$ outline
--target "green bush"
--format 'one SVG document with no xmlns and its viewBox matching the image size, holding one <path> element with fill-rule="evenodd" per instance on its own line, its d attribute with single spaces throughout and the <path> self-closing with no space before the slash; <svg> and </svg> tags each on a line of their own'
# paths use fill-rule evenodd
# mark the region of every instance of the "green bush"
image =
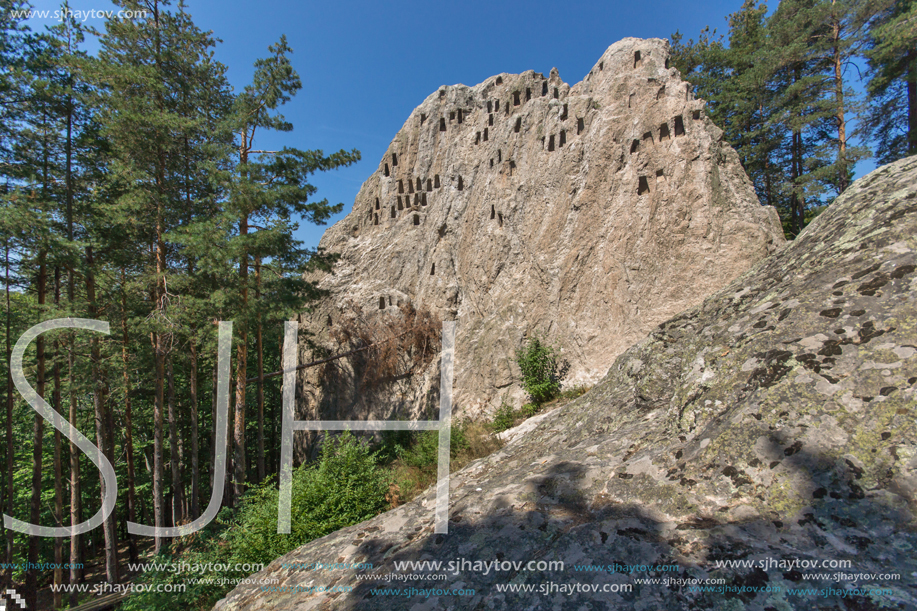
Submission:
<svg viewBox="0 0 917 611">
<path fill-rule="evenodd" d="M 396 451 L 398 456 L 405 465 L 418 468 L 423 471 L 436 471 L 438 463 L 439 431 L 429 430 L 428 431 L 414 432 L 409 445 L 405 447 L 398 447 Z M 453 421 L 450 430 L 450 458 L 454 458 L 469 447 L 466 432 L 467 423 Z"/>
<path fill-rule="evenodd" d="M 318 465 L 300 467 L 294 474 L 292 489 L 291 516 L 291 531 L 289 535 L 277 533 L 277 501 L 279 493 L 276 485 L 261 486 L 250 495 L 251 499 L 243 505 L 237 519 L 238 524 L 228 530 L 225 537 L 231 547 L 236 549 L 237 562 L 268 562 L 307 542 L 344 527 L 370 518 L 386 509 L 385 495 L 389 484 L 387 474 L 377 466 L 375 454 L 370 451 L 367 445 L 346 431 L 341 436 L 326 438 Z"/>
<path fill-rule="evenodd" d="M 235 516 L 224 509 L 216 520 L 224 526 L 223 532 L 215 532 L 209 527 L 190 552 L 159 558 L 156 562 L 210 563 L 232 565 L 239 563 L 261 563 L 265 565 L 301 545 L 339 529 L 368 519 L 387 509 L 386 495 L 390 482 L 389 474 L 377 465 L 377 455 L 348 431 L 325 441 L 318 464 L 299 467 L 294 471 L 291 500 L 291 534 L 277 534 L 278 490 L 276 483 L 266 482 L 248 492 Z M 177 602 L 190 609 L 208 609 L 233 586 L 229 585 L 189 585 L 185 594 L 145 592 L 132 595 L 124 604 L 126 610 L 173 609 Z M 176 583 L 183 580 L 182 576 L 165 573 L 146 573 L 141 580 L 156 583 Z M 212 572 L 197 576 L 215 579 L 237 579 L 246 575 Z"/>
<path fill-rule="evenodd" d="M 516 360 L 522 373 L 522 386 L 533 402 L 540 405 L 554 398 L 559 394 L 561 387 L 561 381 L 569 369 L 569 363 L 559 358 L 558 349 L 546 343 L 544 339 L 536 336 L 529 340 L 525 346 L 516 352 Z"/>
<path fill-rule="evenodd" d="M 381 439 L 378 445 L 378 455 L 382 464 L 387 464 L 399 458 L 405 449 L 410 447 L 414 442 L 417 433 L 409 430 L 392 430 L 390 431 L 381 431 Z"/>
<path fill-rule="evenodd" d="M 405 465 L 411 466 L 423 470 L 432 470 L 436 468 L 438 455 L 438 431 L 428 431 L 416 432 L 412 435 L 412 439 L 410 445 L 401 448 L 397 455 Z"/>
<path fill-rule="evenodd" d="M 503 402 L 494 414 L 492 422 L 492 426 L 495 432 L 501 432 L 513 427 L 515 420 L 515 414 L 513 408 L 509 405 Z"/>
</svg>

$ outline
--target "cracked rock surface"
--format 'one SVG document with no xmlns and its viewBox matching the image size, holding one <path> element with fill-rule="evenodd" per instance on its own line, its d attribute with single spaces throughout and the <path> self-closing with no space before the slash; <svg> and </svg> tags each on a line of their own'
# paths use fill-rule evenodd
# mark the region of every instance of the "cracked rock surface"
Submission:
<svg viewBox="0 0 917 611">
<path fill-rule="evenodd" d="M 452 476 L 449 534 L 433 534 L 434 490 L 404 506 L 312 542 L 274 562 L 255 577 L 277 577 L 279 586 L 349 586 L 352 591 L 323 595 L 261 591 L 258 585 L 240 585 L 215 607 L 222 611 L 285 609 L 753 609 L 917 609 L 915 511 L 917 487 L 917 306 L 917 159 L 912 157 L 881 168 L 857 181 L 795 240 L 702 302 L 657 326 L 646 338 L 620 354 L 598 385 L 573 403 L 547 414 L 532 430 Z M 395 560 L 460 560 L 564 561 L 565 571 L 460 571 L 443 581 L 426 578 L 401 584 L 358 580 L 357 575 L 393 573 Z M 806 574 L 837 571 L 787 569 L 786 561 L 850 561 L 846 573 L 899 574 L 900 580 L 864 579 L 857 586 L 888 588 L 881 597 L 867 594 L 794 596 L 788 588 L 843 589 L 846 581 L 829 578 L 803 579 Z M 497 585 L 548 583 L 633 584 L 629 593 L 500 593 Z M 693 593 L 683 586 L 637 584 L 635 578 L 722 579 L 734 591 Z M 375 587 L 472 588 L 473 596 L 373 596 Z M 674 573 L 576 572 L 573 566 L 678 564 Z M 373 571 L 296 571 L 279 568 L 282 563 L 373 563 Z M 751 561 L 756 568 L 717 568 L 716 562 Z"/>
<path fill-rule="evenodd" d="M 522 400 L 513 352 L 534 332 L 545 333 L 571 363 L 567 384 L 592 384 L 601 379 L 616 356 L 664 320 L 700 302 L 785 243 L 776 211 L 761 206 L 734 150 L 725 141 L 676 69 L 669 67 L 667 41 L 629 38 L 610 46 L 583 81 L 570 87 L 554 70 L 546 77 L 539 73 L 501 74 L 475 86 L 442 86 L 413 111 L 358 194 L 351 213 L 327 231 L 319 246 L 342 256 L 331 274 L 316 277 L 331 296 L 321 305 L 301 316 L 302 327 L 332 354 L 336 349 L 327 332 L 356 306 L 368 315 L 385 316 L 407 302 L 457 322 L 454 397 L 459 413 L 473 415 L 495 409 L 503 399 Z M 333 397 L 314 390 L 323 373 L 315 370 L 303 374 L 297 406 L 301 420 L 417 416 L 425 407 L 438 405 L 438 362 L 427 370 L 397 384 L 395 390 L 368 400 L 338 390 Z M 301 363 L 320 357 L 303 343 Z"/>
</svg>

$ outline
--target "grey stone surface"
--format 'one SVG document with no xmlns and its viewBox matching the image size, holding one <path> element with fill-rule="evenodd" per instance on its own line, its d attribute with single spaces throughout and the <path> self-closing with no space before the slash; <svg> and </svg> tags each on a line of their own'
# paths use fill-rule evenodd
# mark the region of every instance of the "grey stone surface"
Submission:
<svg viewBox="0 0 917 611">
<path fill-rule="evenodd" d="M 796 240 L 696 306 L 668 320 L 618 357 L 598 385 L 573 403 L 556 410 L 494 455 L 475 461 L 451 478 L 450 534 L 433 535 L 433 490 L 404 506 L 310 543 L 276 561 L 256 577 L 278 577 L 280 586 L 348 586 L 352 591 L 328 595 L 264 592 L 256 585 L 239 586 L 215 607 L 221 611 L 284 609 L 756 609 L 917 609 L 915 511 L 917 483 L 917 437 L 915 433 L 917 370 L 917 159 L 911 158 L 879 169 L 855 183 Z M 442 582 L 427 578 L 401 584 L 360 580 L 361 571 L 296 571 L 280 569 L 281 562 L 367 562 L 380 577 L 394 570 L 395 560 L 564 561 L 565 571 L 461 572 Z M 900 580 L 866 578 L 857 585 L 889 588 L 888 595 L 790 595 L 788 588 L 842 589 L 850 581 L 803 576 L 839 569 L 715 568 L 720 561 L 851 561 L 844 573 L 899 574 Z M 659 578 L 721 578 L 732 588 L 762 587 L 780 591 L 691 593 L 684 586 L 636 583 L 649 573 L 577 572 L 572 566 L 613 564 L 678 564 L 679 572 L 654 575 Z M 556 594 L 498 592 L 498 584 L 544 584 L 633 584 L 632 592 Z M 474 596 L 372 596 L 375 587 L 473 588 Z"/>
<path fill-rule="evenodd" d="M 663 321 L 708 296 L 785 243 L 775 210 L 760 205 L 738 158 L 675 69 L 668 67 L 668 41 L 629 38 L 610 46 L 583 81 L 570 87 L 553 70 L 547 78 L 538 73 L 501 74 L 475 86 L 442 86 L 413 111 L 388 148 L 375 173 L 362 185 L 350 214 L 327 231 L 320 246 L 342 256 L 333 273 L 318 278 L 331 297 L 300 320 L 330 353 L 338 349 L 328 336 L 329 326 L 350 315 L 355 304 L 366 314 L 387 315 L 405 302 L 432 311 L 443 320 L 457 320 L 455 400 L 459 414 L 476 415 L 496 409 L 501 400 L 522 401 L 514 353 L 526 336 L 543 332 L 571 363 L 567 385 L 596 383 L 617 355 Z M 387 417 L 397 412 L 416 417 L 426 405 L 436 405 L 437 364 L 370 402 L 338 392 L 333 398 L 315 389 L 328 372 L 303 373 L 298 409 L 302 419 Z M 303 363 L 316 356 L 303 345 Z"/>
</svg>

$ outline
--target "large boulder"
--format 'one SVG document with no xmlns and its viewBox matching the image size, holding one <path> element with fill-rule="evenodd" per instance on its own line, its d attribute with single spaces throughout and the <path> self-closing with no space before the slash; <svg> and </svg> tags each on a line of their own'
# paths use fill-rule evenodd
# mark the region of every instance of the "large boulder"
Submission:
<svg viewBox="0 0 917 611">
<path fill-rule="evenodd" d="M 215 607 L 220 610 L 317 609 L 842 609 L 917 609 L 917 539 L 915 525 L 917 485 L 917 305 L 917 159 L 909 158 L 884 167 L 857 181 L 792 243 L 698 305 L 657 326 L 648 336 L 618 357 L 600 384 L 574 403 L 545 415 L 534 429 L 452 476 L 449 534 L 433 534 L 433 490 L 406 505 L 313 542 L 275 561 L 256 577 L 279 580 L 270 592 L 257 585 L 241 585 Z M 401 561 L 519 561 L 524 568 L 508 570 L 400 570 L 419 579 L 384 582 Z M 372 570 L 298 570 L 282 567 L 282 563 L 337 563 L 372 563 Z M 473 589 L 472 595 L 384 595 L 376 588 Z M 564 570 L 524 570 L 529 561 L 563 561 Z M 293 587 L 336 586 L 343 591 L 322 595 L 289 591 Z M 635 570 L 614 565 L 678 565 L 674 572 Z M 578 592 L 563 593 L 541 584 L 580 584 Z M 506 592 L 506 583 L 535 591 Z"/>
<path fill-rule="evenodd" d="M 457 323 L 454 399 L 461 412 L 474 415 L 523 398 L 513 354 L 527 335 L 544 333 L 572 364 L 566 384 L 593 384 L 602 377 L 616 356 L 664 320 L 701 301 L 785 243 L 776 211 L 760 205 L 738 158 L 676 69 L 669 67 L 667 40 L 627 38 L 609 47 L 583 81 L 570 87 L 553 70 L 547 78 L 537 73 L 501 74 L 475 86 L 442 86 L 413 111 L 358 194 L 351 213 L 327 231 L 319 246 L 341 256 L 332 273 L 315 277 L 330 295 L 322 304 L 303 316 L 303 362 L 341 350 L 328 333 L 358 310 L 361 317 L 386 317 L 406 303 Z M 298 407 L 302 419 L 414 417 L 437 403 L 438 370 L 436 364 L 399 380 L 395 387 L 369 398 L 338 383 L 353 372 L 310 370 L 301 379 Z"/>
</svg>

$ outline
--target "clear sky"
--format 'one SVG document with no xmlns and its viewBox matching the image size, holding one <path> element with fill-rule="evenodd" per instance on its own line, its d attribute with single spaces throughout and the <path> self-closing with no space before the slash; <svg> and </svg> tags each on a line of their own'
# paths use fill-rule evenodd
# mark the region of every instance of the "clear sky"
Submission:
<svg viewBox="0 0 917 611">
<path fill-rule="evenodd" d="M 248 83 L 256 59 L 267 55 L 267 47 L 285 33 L 294 52 L 293 63 L 303 82 L 303 89 L 282 111 L 295 127 L 292 133 L 265 136 L 258 144 L 265 149 L 286 146 L 330 152 L 343 148 L 361 150 L 362 161 L 348 168 L 314 176 L 319 198 L 344 203 L 344 212 L 331 222 L 349 212 L 361 184 L 375 169 L 388 145 L 414 108 L 441 85 L 463 84 L 474 85 L 499 72 L 520 73 L 530 69 L 547 74 L 555 66 L 563 80 L 572 85 L 582 80 L 607 47 L 623 37 L 666 38 L 676 30 L 693 39 L 706 24 L 726 32 L 726 15 L 739 9 L 742 0 L 711 0 L 697 3 L 674 0 L 543 1 L 507 2 L 492 0 L 382 2 L 353 0 L 294 1 L 290 0 L 188 0 L 188 8 L 199 28 L 210 30 L 222 41 L 215 54 L 228 68 L 229 80 L 238 91 Z M 72 10 L 109 10 L 116 8 L 107 0 L 71 0 Z M 325 228 L 302 224 L 298 236 L 308 246 L 316 246 Z M 34 10 L 59 9 L 57 0 L 32 0 Z M 53 23 L 52 19 L 32 19 L 30 25 L 34 30 Z M 102 29 L 104 20 L 89 18 L 86 23 Z"/>
</svg>

